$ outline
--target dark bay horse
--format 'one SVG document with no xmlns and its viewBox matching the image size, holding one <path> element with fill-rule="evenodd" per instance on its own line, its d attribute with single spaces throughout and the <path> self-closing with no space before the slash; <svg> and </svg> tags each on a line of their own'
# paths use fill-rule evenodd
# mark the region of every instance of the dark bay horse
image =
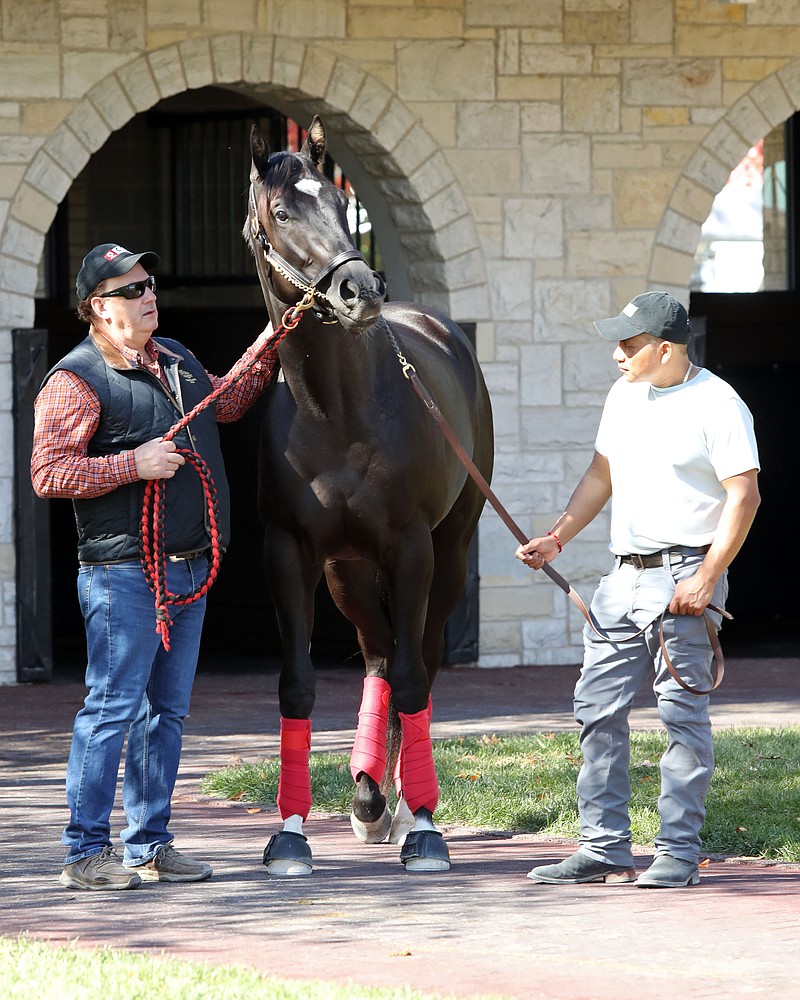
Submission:
<svg viewBox="0 0 800 1000">
<path fill-rule="evenodd" d="M 255 126 L 251 132 L 250 209 L 244 231 L 252 249 L 273 326 L 277 328 L 286 309 L 302 300 L 313 304 L 280 343 L 281 376 L 269 394 L 259 453 L 259 512 L 265 528 L 264 567 L 283 642 L 279 685 L 281 764 L 277 805 L 284 825 L 265 848 L 264 863 L 274 875 L 308 874 L 312 869 L 311 851 L 301 829 L 311 807 L 309 756 L 316 679 L 310 653 L 315 589 L 323 573 L 335 604 L 355 627 L 367 672 L 350 767 L 355 784 L 351 821 L 357 835 L 364 841 L 401 843 L 400 856 L 408 871 L 448 869 L 449 849 L 432 821 L 439 795 L 430 737 L 431 687 L 443 655 L 445 623 L 460 597 L 465 580 L 467 551 L 484 499 L 404 375 L 403 363 L 410 363 L 484 477 L 490 480 L 493 458 L 493 430 L 490 400 L 475 354 L 461 330 L 444 315 L 412 303 L 385 303 L 385 283 L 353 247 L 346 220 L 347 197 L 320 172 L 326 148 L 325 125 L 315 116 L 300 153 L 271 152 Z M 399 799 L 394 821 L 386 802 L 393 780 Z"/>
</svg>

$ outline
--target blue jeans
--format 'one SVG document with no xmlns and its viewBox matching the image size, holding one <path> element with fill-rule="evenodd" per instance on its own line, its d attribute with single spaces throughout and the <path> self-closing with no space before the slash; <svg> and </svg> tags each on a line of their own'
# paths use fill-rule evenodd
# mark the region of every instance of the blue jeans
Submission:
<svg viewBox="0 0 800 1000">
<path fill-rule="evenodd" d="M 661 826 L 655 841 L 656 852 L 697 864 L 701 848 L 700 830 L 705 819 L 705 801 L 714 767 L 714 760 L 708 696 L 689 693 L 674 680 L 663 660 L 657 623 L 636 640 L 617 644 L 600 642 L 588 625 L 584 628 L 585 660 L 575 689 L 574 715 L 581 728 L 583 763 L 576 783 L 581 824 L 580 842 L 582 850 L 597 860 L 633 868 L 629 814 L 630 784 L 630 734 L 628 718 L 635 695 L 648 676 L 652 678 L 660 719 L 668 734 L 668 748 L 660 760 L 661 786 L 658 804 Z M 654 620 L 671 601 L 676 581 L 693 575 L 704 555 L 686 554 L 675 564 L 642 570 L 623 563 L 602 578 L 590 606 L 601 629 L 613 636 L 631 635 Z M 676 670 L 692 686 L 707 690 L 711 685 L 713 656 L 703 617 L 666 615 L 664 629 L 667 651 Z M 724 609 L 727 592 L 727 573 L 722 573 L 711 602 Z M 707 611 L 718 631 L 722 619 L 717 613 Z"/>
<path fill-rule="evenodd" d="M 78 595 L 87 637 L 86 699 L 76 717 L 66 776 L 66 790 L 71 819 L 61 838 L 67 850 L 65 865 L 99 853 L 111 843 L 110 822 L 124 740 L 128 735 L 122 793 L 122 801 L 128 824 L 121 834 L 126 864 L 135 865 L 146 862 L 174 838 L 167 830 L 171 809 L 170 805 L 181 753 L 184 718 L 188 712 L 198 657 L 206 597 L 187 605 L 171 605 L 170 651 L 166 651 L 156 630 L 154 597 L 138 560 L 113 564 L 80 566 L 78 577 Z M 209 569 L 205 555 L 190 561 L 167 562 L 167 587 L 174 594 L 190 593 L 203 583 Z"/>
</svg>

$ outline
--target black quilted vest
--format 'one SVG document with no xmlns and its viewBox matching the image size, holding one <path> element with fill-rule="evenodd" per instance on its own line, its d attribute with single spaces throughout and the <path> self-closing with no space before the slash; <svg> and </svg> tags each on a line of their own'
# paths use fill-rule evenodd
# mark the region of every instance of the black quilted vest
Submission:
<svg viewBox="0 0 800 1000">
<path fill-rule="evenodd" d="M 89 456 L 115 455 L 163 435 L 186 413 L 213 390 L 206 373 L 196 358 L 176 341 L 160 338 L 152 343 L 177 354 L 160 351 L 160 360 L 172 389 L 172 395 L 158 378 L 143 368 L 116 368 L 109 365 L 89 336 L 47 373 L 43 386 L 56 370 L 70 370 L 92 385 L 98 397 L 101 409 L 99 425 L 89 444 Z M 145 482 L 139 481 L 119 487 L 99 497 L 73 500 L 78 534 L 78 555 L 80 562 L 103 563 L 139 558 L 138 542 Z M 210 542 L 203 486 L 193 466 L 187 461 L 165 485 L 165 552 L 176 554 L 207 548 Z M 229 489 L 221 452 L 214 403 L 199 413 L 174 439 L 176 446 L 197 452 L 210 467 L 219 500 L 218 518 L 221 546 L 228 546 L 230 523 Z"/>
</svg>

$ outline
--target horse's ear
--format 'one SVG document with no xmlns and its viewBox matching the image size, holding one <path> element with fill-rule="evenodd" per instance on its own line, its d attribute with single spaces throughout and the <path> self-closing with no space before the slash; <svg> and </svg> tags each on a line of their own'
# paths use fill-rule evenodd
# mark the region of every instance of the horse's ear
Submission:
<svg viewBox="0 0 800 1000">
<path fill-rule="evenodd" d="M 310 126 L 302 148 L 301 153 L 307 156 L 318 167 L 321 165 L 324 159 L 326 148 L 326 134 L 324 125 L 319 116 L 315 115 Z"/>
<path fill-rule="evenodd" d="M 258 128 L 254 123 L 251 128 L 250 137 L 250 148 L 253 165 L 259 176 L 263 176 L 266 172 L 270 153 L 269 144 L 265 141 Z"/>
</svg>

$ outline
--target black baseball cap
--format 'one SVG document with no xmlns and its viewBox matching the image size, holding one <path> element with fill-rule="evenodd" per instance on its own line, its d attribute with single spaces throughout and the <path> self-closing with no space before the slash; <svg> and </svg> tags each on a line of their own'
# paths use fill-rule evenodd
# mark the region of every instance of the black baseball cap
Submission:
<svg viewBox="0 0 800 1000">
<path fill-rule="evenodd" d="M 650 291 L 636 296 L 625 306 L 618 316 L 594 322 L 594 326 L 605 339 L 612 341 L 624 341 L 642 333 L 648 333 L 675 344 L 687 344 L 691 337 L 691 331 L 686 310 L 681 303 L 664 291 Z"/>
<path fill-rule="evenodd" d="M 149 251 L 135 254 L 119 244 L 107 243 L 94 247 L 85 257 L 76 278 L 76 291 L 79 302 L 87 299 L 100 283 L 108 278 L 126 274 L 139 262 L 149 272 L 160 264 L 160 257 L 155 252 Z"/>
</svg>

